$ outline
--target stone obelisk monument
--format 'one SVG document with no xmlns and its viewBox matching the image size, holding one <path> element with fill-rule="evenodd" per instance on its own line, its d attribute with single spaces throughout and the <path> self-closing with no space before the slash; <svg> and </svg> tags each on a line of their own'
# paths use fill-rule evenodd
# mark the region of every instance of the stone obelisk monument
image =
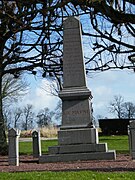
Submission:
<svg viewBox="0 0 135 180">
<path fill-rule="evenodd" d="M 115 159 L 116 155 L 115 156 L 115 151 L 108 151 L 106 143 L 102 144 L 98 144 L 98 134 L 97 129 L 92 126 L 91 101 L 92 96 L 91 91 L 87 88 L 86 83 L 86 77 L 84 61 L 83 56 L 82 42 L 81 33 L 81 27 L 80 23 L 78 19 L 73 17 L 68 17 L 64 22 L 64 39 L 63 43 L 64 47 L 63 54 L 63 82 L 64 82 L 62 91 L 60 91 L 59 96 L 62 100 L 62 124 L 59 132 L 58 133 L 58 146 L 50 147 L 48 155 L 44 155 L 39 158 L 39 162 L 43 163 L 44 162 L 70 161 L 80 160 L 107 159 Z"/>
<path fill-rule="evenodd" d="M 70 17 L 64 21 L 64 40 L 63 63 L 63 89 L 59 94 L 59 96 L 62 100 L 62 124 L 58 139 L 60 144 L 74 144 L 83 143 L 81 144 L 88 143 L 97 143 L 96 129 L 91 128 L 92 126 L 91 102 L 92 95 L 88 88 L 86 86 L 86 76 L 84 64 L 82 44 L 81 31 L 80 23 L 79 20 L 73 17 Z M 86 138 L 87 136 L 91 138 Z"/>
</svg>

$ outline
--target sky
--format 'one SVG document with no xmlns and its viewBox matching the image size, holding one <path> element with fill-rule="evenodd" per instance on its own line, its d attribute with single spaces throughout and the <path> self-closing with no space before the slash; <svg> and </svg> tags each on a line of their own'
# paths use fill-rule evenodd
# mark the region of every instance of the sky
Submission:
<svg viewBox="0 0 135 180">
<path fill-rule="evenodd" d="M 92 101 L 95 119 L 96 118 L 100 115 L 103 118 L 107 117 L 110 118 L 114 117 L 114 115 L 110 114 L 108 110 L 109 105 L 110 101 L 112 101 L 114 96 L 116 95 L 120 95 L 124 97 L 125 102 L 129 101 L 135 103 L 135 73 L 132 71 L 118 70 L 108 71 L 91 74 L 87 78 L 87 87 L 91 90 L 93 97 Z M 27 94 L 21 102 L 21 105 L 32 104 L 34 105 L 35 111 L 37 111 L 46 107 L 47 107 L 51 110 L 54 110 L 56 106 L 59 99 L 58 97 L 53 96 L 44 90 L 47 89 L 46 83 L 48 83 L 46 79 L 35 80 L 33 77 L 29 77 L 29 82 L 31 82 L 30 86 L 31 86 L 29 93 Z"/>
<path fill-rule="evenodd" d="M 93 107 L 95 116 L 101 115 L 101 116 L 110 118 L 113 117 L 115 116 L 111 114 L 110 114 L 108 110 L 109 104 L 114 98 L 115 95 L 121 95 L 124 99 L 125 102 L 129 102 L 128 101 L 135 103 L 135 73 L 134 73 L 131 71 L 122 71 L 122 70 L 117 71 L 108 71 L 101 73 L 96 74 L 91 78 L 88 79 L 88 86 L 91 90 L 93 95 Z"/>
</svg>

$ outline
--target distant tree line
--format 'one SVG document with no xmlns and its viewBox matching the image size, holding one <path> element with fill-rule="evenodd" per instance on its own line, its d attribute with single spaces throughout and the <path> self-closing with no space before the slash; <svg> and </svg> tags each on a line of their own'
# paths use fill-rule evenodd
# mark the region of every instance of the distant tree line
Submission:
<svg viewBox="0 0 135 180">
<path fill-rule="evenodd" d="M 48 108 L 46 106 L 44 109 L 40 109 L 36 114 L 34 111 L 34 106 L 31 104 L 27 104 L 26 106 L 22 107 L 18 107 L 11 109 L 5 111 L 4 113 L 5 125 L 7 128 L 8 129 L 12 127 L 14 128 L 18 128 L 22 130 L 26 130 L 32 129 L 36 127 L 42 128 L 43 127 L 53 125 L 53 118 L 56 114 Z"/>
<path fill-rule="evenodd" d="M 24 76 L 20 76 L 20 77 L 16 79 L 12 75 L 8 74 L 3 77 L 2 90 L 3 110 L 4 120 L 6 129 L 8 129 L 12 127 L 14 128 L 18 128 L 24 130 L 28 130 L 38 126 L 40 129 L 40 127 L 49 126 L 53 124 L 53 118 L 54 118 L 59 121 L 59 119 L 62 117 L 58 114 L 62 114 L 60 113 L 59 102 L 58 105 L 56 107 L 55 113 L 52 111 L 47 107 L 37 110 L 36 114 L 35 111 L 33 104 L 27 104 L 23 106 L 16 107 L 16 103 L 22 99 L 29 91 L 30 87 L 29 88 L 29 83 L 25 80 Z M 55 87 L 49 87 L 52 89 Z M 54 95 L 53 93 L 50 94 Z"/>
</svg>

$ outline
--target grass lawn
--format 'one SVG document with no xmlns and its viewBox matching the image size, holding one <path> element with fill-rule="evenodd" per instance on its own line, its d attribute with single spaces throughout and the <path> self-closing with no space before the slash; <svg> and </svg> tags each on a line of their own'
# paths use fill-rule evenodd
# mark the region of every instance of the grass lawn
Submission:
<svg viewBox="0 0 135 180">
<path fill-rule="evenodd" d="M 99 140 L 101 143 L 106 142 L 108 146 L 108 149 L 111 150 L 116 150 L 116 153 L 129 153 L 128 136 L 124 135 L 126 136 L 103 136 L 99 137 Z M 21 153 L 19 154 L 32 154 L 32 142 L 20 142 L 19 144 L 20 148 L 19 152 Z M 48 147 L 51 146 L 57 145 L 57 140 L 43 140 L 42 142 L 41 140 L 42 153 L 46 153 L 48 151 Z"/>
<path fill-rule="evenodd" d="M 42 179 L 47 180 L 134 180 L 135 178 L 135 172 L 124 172 L 126 173 L 121 172 L 115 173 L 117 172 L 109 173 L 101 172 L 83 171 L 74 172 L 70 171 L 72 172 L 29 172 L 21 173 L 0 173 L 0 180 L 44 180 Z"/>
<path fill-rule="evenodd" d="M 128 136 L 124 135 L 122 136 L 103 136 L 99 137 L 99 141 L 102 142 L 107 142 L 107 143 L 109 150 L 116 150 L 116 153 L 125 153 L 125 154 L 129 153 L 129 147 Z"/>
<path fill-rule="evenodd" d="M 32 154 L 32 142 L 20 142 L 19 145 L 19 153 L 22 154 L 27 154 L 28 155 Z M 42 142 L 41 140 L 42 153 L 47 153 L 48 149 L 49 146 L 53 146 L 58 144 L 57 140 L 43 140 Z"/>
</svg>

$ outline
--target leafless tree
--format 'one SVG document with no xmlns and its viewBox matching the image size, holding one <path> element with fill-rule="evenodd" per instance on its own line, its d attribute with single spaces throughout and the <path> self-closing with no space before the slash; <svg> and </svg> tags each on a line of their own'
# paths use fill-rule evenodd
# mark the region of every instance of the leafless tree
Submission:
<svg viewBox="0 0 135 180">
<path fill-rule="evenodd" d="M 43 81 L 44 83 L 44 85 L 42 85 L 39 87 L 48 93 L 48 94 L 54 96 L 58 97 L 58 94 L 60 90 L 61 89 L 63 88 L 59 86 L 61 86 L 61 84 L 60 84 L 56 81 L 57 80 L 52 78 L 53 79 L 48 78 L 50 79 L 47 79 Z"/>
<path fill-rule="evenodd" d="M 14 112 L 12 114 L 14 126 L 14 128 L 18 128 L 20 126 L 17 126 L 21 123 L 22 117 L 22 112 L 21 108 L 16 108 Z"/>
<path fill-rule="evenodd" d="M 122 103 L 124 104 L 122 105 L 124 110 L 123 109 L 124 113 L 123 111 L 124 117 L 125 118 L 126 118 L 130 119 L 135 118 L 135 105 L 131 102 L 124 102 L 126 103 Z"/>
<path fill-rule="evenodd" d="M 109 111 L 110 112 L 117 115 L 115 116 L 120 119 L 121 118 L 123 118 L 123 108 L 124 98 L 120 95 L 115 95 L 113 100 L 110 102 Z"/>
<path fill-rule="evenodd" d="M 57 7 L 56 4 L 60 5 L 54 1 L 49 1 L 35 0 L 27 1 L 17 0 L 13 1 L 1 0 L 0 3 L 0 40 L 1 44 L 0 49 L 0 140 L 0 153 L 6 153 L 7 146 L 6 139 L 2 106 L 2 79 L 4 75 L 9 74 L 13 74 L 17 79 L 24 70 L 29 72 L 35 75 L 40 68 L 44 68 L 44 72 L 42 73 L 43 77 L 47 76 L 51 76 L 55 74 L 61 70 L 61 67 L 59 57 L 61 57 L 62 51 L 60 47 L 62 43 L 61 32 L 60 32 L 62 25 L 58 22 L 59 15 L 58 10 L 60 6 Z"/>
<path fill-rule="evenodd" d="M 87 25 L 89 21 L 89 27 L 91 27 L 91 31 L 89 30 L 86 31 L 85 28 L 83 33 L 88 39 L 88 36 L 90 41 L 91 39 L 91 43 L 89 47 L 89 51 L 90 51 L 86 57 L 87 70 L 89 71 L 93 70 L 97 71 L 99 70 L 104 71 L 110 69 L 123 69 L 125 68 L 134 70 L 134 68 L 135 48 L 134 42 L 135 32 L 134 26 L 135 22 L 135 10 L 134 12 L 135 5 L 134 1 L 128 1 L 124 0 L 116 1 L 111 1 L 103 0 L 101 1 L 88 1 L 88 4 L 86 9 L 86 13 L 89 13 L 89 20 L 87 21 Z"/>
<path fill-rule="evenodd" d="M 115 95 L 113 100 L 110 102 L 109 111 L 110 112 L 116 115 L 117 118 L 126 118 L 130 119 L 135 118 L 135 105 L 131 102 L 124 102 L 124 98 L 120 95 Z"/>
<path fill-rule="evenodd" d="M 22 128 L 27 131 L 28 129 L 32 129 L 33 127 L 34 119 L 34 115 L 35 117 L 33 110 L 33 106 L 31 104 L 27 104 L 24 108 L 23 111 L 23 115 Z"/>
<path fill-rule="evenodd" d="M 6 130 L 7 130 L 12 127 L 12 114 L 11 110 L 7 109 L 4 109 L 3 112 L 4 119 Z"/>
<path fill-rule="evenodd" d="M 49 108 L 45 108 L 39 111 L 37 116 L 38 120 L 37 121 L 38 127 L 42 127 L 51 125 L 52 121 L 52 118 L 54 114 L 54 112 L 49 110 Z"/>
<path fill-rule="evenodd" d="M 26 80 L 22 77 L 21 76 L 17 78 L 17 79 L 12 76 L 14 75 L 8 74 L 7 74 L 3 77 L 2 82 L 2 95 L 3 105 L 5 109 L 5 106 L 9 106 L 13 103 L 11 102 L 17 102 L 18 100 L 19 99 L 23 97 L 27 93 L 29 89 L 29 85 Z"/>
</svg>

